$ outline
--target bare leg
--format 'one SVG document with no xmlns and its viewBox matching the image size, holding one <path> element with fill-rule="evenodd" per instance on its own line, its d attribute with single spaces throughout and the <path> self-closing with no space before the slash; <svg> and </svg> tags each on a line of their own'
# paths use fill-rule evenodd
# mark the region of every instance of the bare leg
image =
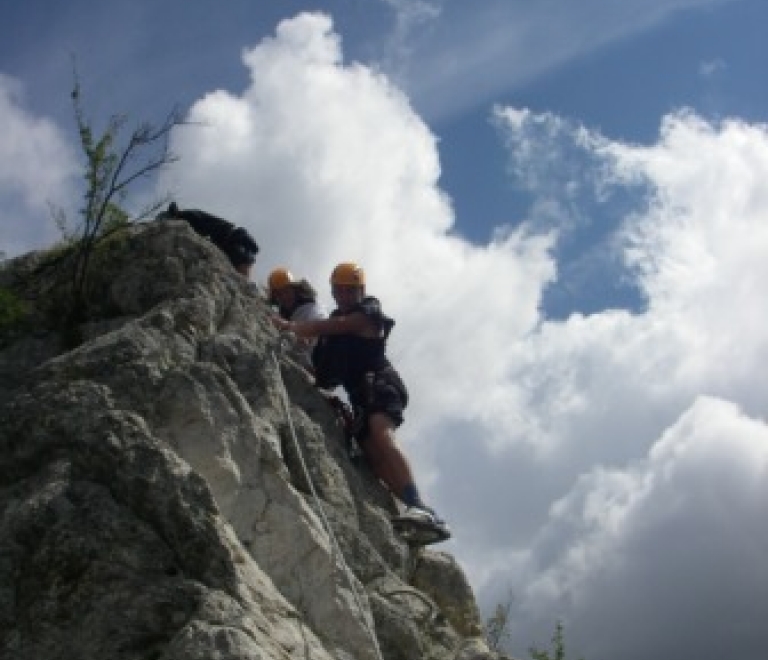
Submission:
<svg viewBox="0 0 768 660">
<path fill-rule="evenodd" d="M 393 517 L 393 527 L 410 545 L 425 545 L 443 541 L 451 537 L 451 533 L 447 526 L 434 515 L 422 502 L 414 482 L 412 471 L 406 458 L 396 441 L 393 422 L 385 413 L 375 413 L 369 417 L 369 435 L 363 445 L 366 456 L 375 474 L 407 508 L 403 517 Z M 409 512 L 418 512 L 418 516 L 406 518 Z"/>
<path fill-rule="evenodd" d="M 404 489 L 408 486 L 414 484 L 414 478 L 409 464 L 404 454 L 397 443 L 394 431 L 394 425 L 388 415 L 381 413 L 374 413 L 369 418 L 369 435 L 363 444 L 363 448 L 374 473 L 389 489 L 395 496 L 401 499 Z"/>
</svg>

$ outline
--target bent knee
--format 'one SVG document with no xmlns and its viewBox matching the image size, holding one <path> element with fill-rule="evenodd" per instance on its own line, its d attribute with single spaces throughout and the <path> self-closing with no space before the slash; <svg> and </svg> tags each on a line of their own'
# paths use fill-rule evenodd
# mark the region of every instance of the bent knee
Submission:
<svg viewBox="0 0 768 660">
<path fill-rule="evenodd" d="M 396 426 L 394 422 L 388 414 L 382 412 L 378 412 L 370 415 L 368 419 L 369 440 L 377 444 L 395 444 L 395 430 Z"/>
</svg>

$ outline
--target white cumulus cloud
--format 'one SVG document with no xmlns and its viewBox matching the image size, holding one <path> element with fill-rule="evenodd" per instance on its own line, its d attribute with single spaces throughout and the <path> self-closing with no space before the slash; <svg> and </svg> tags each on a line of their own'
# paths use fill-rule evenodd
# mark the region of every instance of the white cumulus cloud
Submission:
<svg viewBox="0 0 768 660">
<path fill-rule="evenodd" d="M 445 547 L 460 556 L 484 602 L 514 590 L 518 655 L 533 641 L 546 642 L 558 616 L 566 621 L 588 659 L 672 657 L 690 635 L 669 635 L 675 612 L 657 603 L 693 606 L 691 581 L 702 595 L 730 589 L 726 603 L 748 614 L 727 620 L 747 631 L 739 647 L 746 659 L 755 645 L 768 598 L 759 580 L 745 590 L 747 567 L 761 575 L 756 552 L 732 542 L 730 523 L 764 530 L 764 420 L 768 404 L 758 365 L 766 363 L 766 300 L 761 291 L 768 261 L 766 234 L 768 139 L 765 128 L 733 120 L 712 125 L 689 111 L 665 117 L 654 145 L 626 145 L 555 116 L 514 109 L 497 111 L 498 126 L 534 201 L 525 223 L 499 229 L 485 246 L 467 242 L 457 234 L 451 201 L 440 188 L 436 137 L 413 110 L 404 94 L 377 70 L 344 59 L 342 45 L 328 16 L 306 13 L 280 24 L 274 35 L 243 52 L 250 79 L 243 91 L 217 90 L 198 100 L 189 110 L 190 125 L 173 132 L 173 147 L 182 160 L 160 184 L 171 189 L 182 206 L 205 207 L 248 227 L 262 247 L 254 277 L 263 281 L 272 267 L 281 265 L 311 279 L 329 304 L 327 277 L 335 262 L 356 260 L 366 268 L 370 290 L 397 320 L 390 351 L 412 394 L 400 436 L 429 497 L 452 523 L 457 538 Z M 576 231 L 591 209 L 581 208 L 588 187 L 598 204 L 623 187 L 638 195 L 633 212 L 616 218 L 611 243 L 648 304 L 639 310 L 610 310 L 553 321 L 541 316 L 542 292 L 559 275 L 553 249 L 566 226 Z M 714 623 L 699 633 L 700 659 L 717 646 Z M 720 475 L 724 500 L 704 494 L 712 475 Z M 710 623 L 729 614 L 724 607 L 699 611 Z M 703 536 L 728 539 L 701 549 Z M 680 558 L 698 553 L 702 561 L 685 564 Z M 556 221 L 567 208 L 574 223 Z M 638 654 L 617 656 L 626 647 Z"/>
<path fill-rule="evenodd" d="M 612 311 L 542 323 L 537 331 L 519 339 L 518 360 L 500 400 L 517 402 L 509 413 L 487 401 L 496 429 L 477 429 L 477 437 L 497 436 L 497 444 L 523 435 L 535 447 L 532 454 L 513 447 L 482 449 L 505 463 L 508 485 L 491 478 L 495 493 L 479 482 L 476 505 L 494 512 L 488 524 L 520 525 L 531 537 L 490 531 L 466 553 L 474 573 L 498 599 L 505 596 L 499 585 L 512 585 L 514 631 L 521 651 L 536 629 L 540 646 L 546 643 L 557 619 L 565 620 L 577 652 L 591 659 L 760 657 L 767 640 L 763 625 L 768 609 L 768 574 L 763 559 L 768 531 L 764 510 L 768 475 L 768 398 L 760 369 L 768 357 L 767 304 L 762 283 L 768 275 L 768 129 L 731 119 L 714 125 L 687 111 L 664 118 L 657 143 L 647 146 L 620 144 L 595 135 L 593 157 L 606 186 L 646 184 L 647 197 L 616 226 L 616 238 L 647 299 L 647 308 L 636 312 Z M 506 127 L 509 132 L 526 131 L 525 113 L 515 111 Z M 541 164 L 534 148 L 530 165 Z M 520 136 L 507 143 L 520 144 L 528 138 Z M 499 496 L 504 504 L 486 504 Z M 474 534 L 484 532 L 473 520 Z"/>
<path fill-rule="evenodd" d="M 764 622 L 768 613 L 768 570 L 763 559 L 768 548 L 768 523 L 764 522 L 764 503 L 768 497 L 768 428 L 764 422 L 747 417 L 734 404 L 702 396 L 658 440 L 645 459 L 623 470 L 596 469 L 582 477 L 566 497 L 552 505 L 550 520 L 533 544 L 527 582 L 518 594 L 519 606 L 514 609 L 516 631 L 536 629 L 543 643 L 547 638 L 546 617 L 564 621 L 571 649 L 589 658 L 621 658 L 626 659 L 691 657 L 702 658 L 734 657 L 756 660 L 764 653 Z"/>
<path fill-rule="evenodd" d="M 0 120 L 4 128 L 0 134 L 0 204 L 3 209 L 3 218 L 0 224 L 0 243 L 8 257 L 36 246 L 42 247 L 58 236 L 49 214 L 49 205 L 69 210 L 74 196 L 74 176 L 78 170 L 73 150 L 62 131 L 48 119 L 34 116 L 23 108 L 23 89 L 20 82 L 0 73 Z"/>
</svg>

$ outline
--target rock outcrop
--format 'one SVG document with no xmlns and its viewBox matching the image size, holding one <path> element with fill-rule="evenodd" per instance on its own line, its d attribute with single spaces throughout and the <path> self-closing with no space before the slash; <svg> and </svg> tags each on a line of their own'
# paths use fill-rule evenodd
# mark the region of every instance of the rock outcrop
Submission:
<svg viewBox="0 0 768 660">
<path fill-rule="evenodd" d="M 65 349 L 59 334 L 42 321 L 25 332 L 5 333 L 0 354 L 0 659 L 51 660 L 81 658 L 133 660 L 273 660 L 295 658 L 351 660 L 489 660 L 499 657 L 487 649 L 473 593 L 456 561 L 445 552 L 411 549 L 393 535 L 389 520 L 395 505 L 367 468 L 350 463 L 332 410 L 302 369 L 279 350 L 262 295 L 232 270 L 225 257 L 181 222 L 133 225 L 102 245 L 93 272 L 88 320 L 77 329 L 83 341 L 75 349 Z M 29 254 L 1 265 L 0 286 L 31 300 L 46 288 L 39 283 L 41 254 Z"/>
</svg>

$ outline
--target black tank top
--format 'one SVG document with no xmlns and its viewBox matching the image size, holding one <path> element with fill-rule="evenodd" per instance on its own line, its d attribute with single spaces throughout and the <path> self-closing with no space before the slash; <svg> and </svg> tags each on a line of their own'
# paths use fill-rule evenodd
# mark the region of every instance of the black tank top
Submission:
<svg viewBox="0 0 768 660">
<path fill-rule="evenodd" d="M 369 296 L 343 314 L 338 308 L 331 314 L 331 318 L 349 315 L 356 312 L 361 312 L 374 322 L 378 336 L 373 338 L 356 335 L 326 335 L 319 338 L 312 355 L 317 386 L 328 389 L 341 385 L 351 395 L 364 385 L 366 373 L 379 371 L 391 366 L 386 354 L 386 342 L 395 321 L 382 313 L 380 302 L 375 297 Z"/>
</svg>

